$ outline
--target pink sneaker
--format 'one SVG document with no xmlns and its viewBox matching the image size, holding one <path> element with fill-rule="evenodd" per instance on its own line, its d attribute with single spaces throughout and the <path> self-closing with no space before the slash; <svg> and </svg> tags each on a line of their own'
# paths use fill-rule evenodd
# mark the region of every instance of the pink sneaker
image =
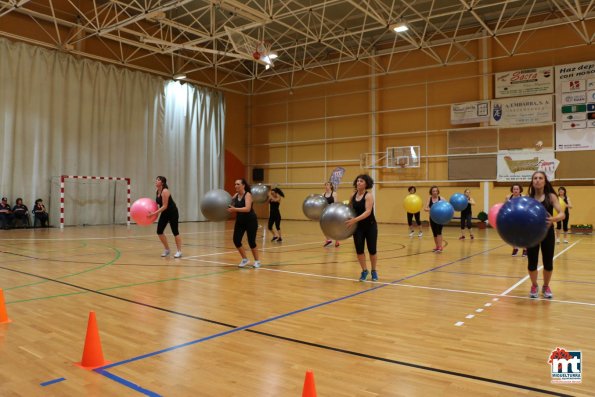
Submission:
<svg viewBox="0 0 595 397">
<path fill-rule="evenodd" d="M 548 299 L 552 299 L 553 297 L 552 291 L 551 290 L 549 286 L 543 286 L 542 290 L 542 294 L 544 298 Z"/>
<path fill-rule="evenodd" d="M 538 285 L 533 285 L 531 286 L 530 295 L 529 293 L 530 298 L 538 298 Z"/>
</svg>

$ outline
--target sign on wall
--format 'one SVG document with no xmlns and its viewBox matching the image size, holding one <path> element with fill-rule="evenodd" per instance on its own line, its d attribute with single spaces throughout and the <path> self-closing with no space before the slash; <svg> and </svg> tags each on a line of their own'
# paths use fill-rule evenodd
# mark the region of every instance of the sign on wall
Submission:
<svg viewBox="0 0 595 397">
<path fill-rule="evenodd" d="M 497 73 L 495 75 L 495 98 L 502 98 L 543 94 L 550 94 L 554 92 L 554 72 L 552 67 L 527 69 Z"/>
<path fill-rule="evenodd" d="M 497 126 L 510 126 L 547 123 L 553 121 L 553 100 L 552 95 L 545 95 L 491 100 L 490 125 Z"/>
<path fill-rule="evenodd" d="M 451 124 L 455 125 L 458 124 L 466 124 L 488 122 L 489 120 L 489 101 L 474 101 L 476 102 L 471 102 L 452 104 L 451 107 Z"/>
<path fill-rule="evenodd" d="M 549 180 L 555 180 L 555 172 L 559 164 L 559 160 L 555 159 L 555 157 L 553 149 L 538 150 L 540 151 L 528 150 L 523 150 L 499 151 L 497 163 L 497 181 L 530 181 L 531 177 L 534 172 L 539 170 L 545 172 Z"/>
<path fill-rule="evenodd" d="M 557 66 L 555 71 L 556 91 L 556 149 L 560 151 L 583 150 L 595 150 L 595 61 L 580 63 L 561 65 Z"/>
</svg>

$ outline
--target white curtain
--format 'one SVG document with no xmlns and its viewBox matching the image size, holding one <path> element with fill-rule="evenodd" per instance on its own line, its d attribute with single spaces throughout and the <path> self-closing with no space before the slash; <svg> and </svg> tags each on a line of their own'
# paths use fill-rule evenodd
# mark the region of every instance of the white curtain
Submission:
<svg viewBox="0 0 595 397">
<path fill-rule="evenodd" d="M 154 180 L 157 175 L 166 176 L 174 199 L 180 209 L 180 221 L 202 220 L 198 205 L 199 199 L 207 190 L 223 187 L 223 163 L 224 99 L 222 93 L 168 81 L 151 75 L 100 63 L 37 47 L 0 39 L 0 195 L 8 197 L 11 204 L 20 196 L 30 208 L 37 197 L 51 202 L 51 224 L 58 225 L 59 205 L 56 177 L 60 175 L 76 175 L 128 177 L 132 179 L 132 199 L 154 196 Z M 66 186 L 66 224 L 98 224 L 125 221 L 125 194 L 120 187 L 107 187 L 95 182 L 78 183 L 78 187 Z M 117 209 L 115 214 L 105 210 L 105 205 L 120 200 L 124 194 L 124 206 Z M 85 213 L 85 219 L 75 221 L 72 211 Z"/>
</svg>

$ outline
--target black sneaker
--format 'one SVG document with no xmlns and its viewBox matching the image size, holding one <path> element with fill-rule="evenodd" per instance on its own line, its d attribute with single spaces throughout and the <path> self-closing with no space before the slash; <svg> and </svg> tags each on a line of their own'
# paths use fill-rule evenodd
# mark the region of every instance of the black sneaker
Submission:
<svg viewBox="0 0 595 397">
<path fill-rule="evenodd" d="M 277 240 L 277 242 L 282 242 L 283 241 L 281 237 L 280 236 Z"/>
<path fill-rule="evenodd" d="M 272 242 L 277 241 L 278 240 L 278 236 L 277 238 L 276 236 L 272 238 L 271 241 Z"/>
</svg>

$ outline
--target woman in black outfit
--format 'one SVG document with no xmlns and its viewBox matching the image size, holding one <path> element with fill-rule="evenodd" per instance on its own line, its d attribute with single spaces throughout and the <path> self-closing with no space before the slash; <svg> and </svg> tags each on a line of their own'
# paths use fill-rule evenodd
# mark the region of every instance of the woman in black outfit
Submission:
<svg viewBox="0 0 595 397">
<path fill-rule="evenodd" d="M 269 212 L 268 229 L 273 235 L 272 242 L 282 242 L 282 239 L 280 227 L 281 220 L 280 207 L 281 197 L 283 196 L 283 192 L 279 188 L 275 188 L 270 191 L 269 196 Z M 273 224 L 276 228 L 276 234 L 273 228 Z"/>
<path fill-rule="evenodd" d="M 433 250 L 433 252 L 442 253 L 443 249 L 443 242 L 442 231 L 443 225 L 437 223 L 433 221 L 430 216 L 430 224 L 436 246 Z M 431 207 L 436 203 L 440 201 L 444 201 L 439 194 L 439 188 L 436 186 L 432 186 L 429 191 L 430 196 L 429 197 L 426 205 L 424 208 L 425 211 L 430 212 Z"/>
<path fill-rule="evenodd" d="M 167 179 L 163 176 L 158 176 L 155 181 L 156 193 L 156 201 L 159 207 L 157 211 L 148 214 L 148 218 L 160 213 L 157 229 L 157 234 L 164 247 L 164 250 L 161 256 L 164 257 L 168 256 L 170 253 L 169 245 L 167 239 L 163 233 L 168 223 L 170 224 L 170 227 L 174 236 L 177 249 L 177 251 L 173 258 L 182 258 L 182 242 L 180 234 L 179 236 L 178 223 L 179 215 L 177 207 L 170 194 L 167 183 Z"/>
<path fill-rule="evenodd" d="M 415 213 L 411 213 L 407 212 L 407 221 L 409 228 L 409 237 L 413 237 L 414 235 L 413 223 L 413 219 L 415 216 L 415 220 L 418 230 L 418 236 L 420 239 L 423 235 L 420 216 L 420 211 L 419 211 Z M 415 194 L 416 190 L 415 186 L 410 186 L 408 189 L 409 194 Z"/>
<path fill-rule="evenodd" d="M 38 198 L 35 202 L 35 204 L 32 210 L 35 218 L 34 221 L 34 227 L 35 225 L 35 219 L 39 221 L 41 227 L 49 227 L 49 217 L 46 209 L 41 198 Z"/>
<path fill-rule="evenodd" d="M 374 183 L 373 179 L 369 175 L 361 174 L 354 180 L 353 185 L 356 191 L 352 197 L 350 204 L 355 211 L 357 217 L 349 219 L 345 224 L 349 227 L 357 222 L 357 227 L 354 233 L 353 238 L 358 260 L 362 270 L 359 281 L 365 281 L 368 275 L 368 271 L 365 258 L 364 247 L 367 245 L 371 266 L 371 277 L 372 281 L 378 281 L 378 276 L 376 268 L 377 264 L 377 245 L 378 229 L 374 214 L 374 196 L 367 190 L 372 188 Z"/>
<path fill-rule="evenodd" d="M 538 286 L 537 282 L 538 272 L 537 267 L 540 248 L 542 252 L 543 272 L 543 281 L 542 294 L 544 298 L 551 299 L 553 295 L 549 285 L 552 276 L 553 268 L 553 260 L 555 245 L 555 236 L 553 224 L 555 222 L 564 220 L 565 215 L 561 208 L 558 198 L 553 188 L 546 175 L 543 171 L 535 171 L 532 176 L 528 192 L 528 196 L 532 197 L 543 205 L 548 213 L 546 221 L 548 229 L 548 233 L 542 242 L 533 247 L 528 247 L 527 251 L 528 261 L 528 271 L 532 284 L 530 294 L 530 298 L 538 298 Z M 559 214 L 552 217 L 554 208 Z"/>
<path fill-rule="evenodd" d="M 337 192 L 334 190 L 334 186 L 330 181 L 326 181 L 324 185 L 325 191 L 323 192 L 323 196 L 326 200 L 329 205 L 338 202 L 337 196 Z M 328 236 L 325 236 L 325 242 L 323 246 L 323 247 L 327 247 L 331 245 L 332 245 L 332 239 L 329 239 Z M 335 240 L 335 247 L 339 247 L 341 243 L 337 240 L 336 242 Z"/>
<path fill-rule="evenodd" d="M 227 210 L 231 213 L 237 213 L 234 229 L 233 238 L 233 242 L 238 251 L 241 255 L 242 259 L 238 267 L 243 268 L 249 263 L 245 250 L 242 245 L 242 239 L 245 232 L 247 235 L 248 243 L 254 257 L 253 268 L 259 268 L 260 264 L 256 241 L 256 236 L 258 228 L 258 224 L 257 217 L 252 207 L 253 201 L 252 195 L 250 191 L 250 186 L 244 178 L 235 181 L 235 187 L 236 193 L 232 198 L 232 206 Z"/>
<path fill-rule="evenodd" d="M 461 217 L 460 221 L 461 233 L 459 240 L 465 240 L 465 233 L 464 235 L 465 226 L 469 231 L 470 239 L 474 239 L 474 236 L 472 232 L 472 207 L 475 203 L 474 199 L 470 195 L 470 190 L 465 188 L 464 194 L 467 199 L 468 203 L 467 207 L 461 212 Z"/>
</svg>

